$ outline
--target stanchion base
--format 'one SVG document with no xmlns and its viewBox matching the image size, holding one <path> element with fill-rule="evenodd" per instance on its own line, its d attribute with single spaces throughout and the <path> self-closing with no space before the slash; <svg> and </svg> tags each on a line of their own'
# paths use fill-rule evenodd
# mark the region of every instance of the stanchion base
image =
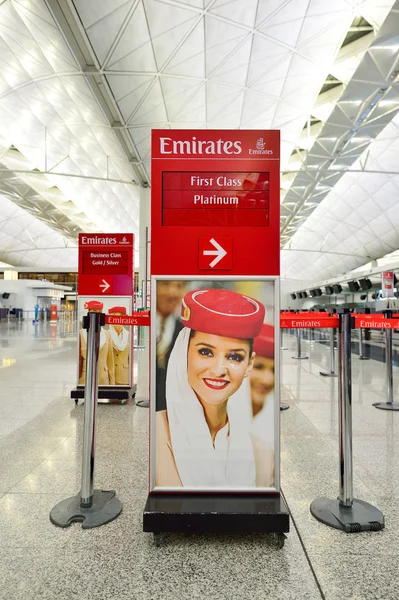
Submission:
<svg viewBox="0 0 399 600">
<path fill-rule="evenodd" d="M 313 501 L 310 506 L 310 512 L 317 520 L 333 528 L 341 530 L 347 533 L 355 533 L 363 531 L 381 531 L 385 526 L 384 517 L 380 510 L 372 505 L 362 500 L 354 499 L 352 506 L 348 507 L 342 506 L 338 499 L 334 500 L 322 497 Z"/>
<path fill-rule="evenodd" d="M 332 372 L 328 373 L 322 372 L 320 370 L 319 374 L 322 376 L 327 377 L 338 377 L 338 375 Z"/>
<path fill-rule="evenodd" d="M 118 517 L 122 510 L 122 504 L 116 496 L 114 490 L 109 491 L 95 490 L 93 497 L 93 505 L 89 508 L 82 508 L 80 505 L 80 494 L 63 500 L 53 507 L 50 513 L 50 520 L 54 525 L 65 528 L 76 522 L 82 522 L 82 529 L 94 528 L 105 524 L 113 520 Z"/>
<path fill-rule="evenodd" d="M 395 402 L 390 403 L 384 402 L 376 402 L 378 403 L 373 403 L 373 406 L 379 409 L 391 411 L 398 411 L 399 409 L 399 403 Z"/>
<path fill-rule="evenodd" d="M 310 357 L 304 356 L 293 356 L 292 359 L 304 360 L 309 358 Z"/>
<path fill-rule="evenodd" d="M 359 360 L 368 360 L 371 358 L 364 356 L 359 356 Z"/>
<path fill-rule="evenodd" d="M 137 399 L 136 397 L 135 401 L 136 405 L 140 407 L 147 408 L 149 408 L 149 400 L 146 398 L 141 398 Z"/>
<path fill-rule="evenodd" d="M 291 407 L 286 403 L 280 402 L 280 411 L 283 411 L 288 409 Z"/>
</svg>

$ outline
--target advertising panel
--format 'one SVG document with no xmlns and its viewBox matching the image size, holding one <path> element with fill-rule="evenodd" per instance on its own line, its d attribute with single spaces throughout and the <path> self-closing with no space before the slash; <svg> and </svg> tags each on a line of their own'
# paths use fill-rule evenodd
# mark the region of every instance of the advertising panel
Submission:
<svg viewBox="0 0 399 600">
<path fill-rule="evenodd" d="M 106 325 L 101 329 L 100 346 L 98 365 L 98 383 L 100 388 L 109 387 L 132 387 L 132 370 L 131 365 L 133 358 L 133 344 L 132 327 L 116 323 Z M 82 326 L 83 317 L 87 314 L 88 310 L 102 312 L 111 317 L 115 317 L 114 321 L 118 321 L 118 317 L 132 314 L 132 297 L 126 296 L 88 296 L 78 296 L 78 321 L 79 325 L 78 342 L 79 353 L 78 368 L 78 387 L 84 386 L 86 370 L 86 354 L 87 332 Z"/>
<path fill-rule="evenodd" d="M 394 274 L 392 271 L 382 272 L 382 297 L 387 298 L 393 298 L 394 296 Z"/>
<path fill-rule="evenodd" d="M 249 130 L 153 130 L 151 157 L 151 302 L 153 317 L 151 356 L 150 492 L 252 492 L 279 491 L 279 387 L 278 380 L 279 332 L 280 208 L 280 135 L 278 131 Z"/>
<path fill-rule="evenodd" d="M 150 491 L 274 492 L 279 489 L 279 389 L 278 278 L 274 277 L 176 277 L 157 276 L 152 278 L 152 301 L 157 308 L 155 324 L 152 328 L 151 363 L 157 367 L 152 369 L 151 394 Z"/>
</svg>

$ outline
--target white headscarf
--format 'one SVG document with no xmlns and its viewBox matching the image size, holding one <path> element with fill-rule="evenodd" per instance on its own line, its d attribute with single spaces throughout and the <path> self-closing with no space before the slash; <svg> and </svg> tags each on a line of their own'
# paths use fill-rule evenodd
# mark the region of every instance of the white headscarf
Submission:
<svg viewBox="0 0 399 600">
<path fill-rule="evenodd" d="M 172 447 L 179 475 L 184 487 L 209 487 L 213 488 L 232 487 L 254 487 L 256 478 L 254 452 L 249 432 L 250 418 L 248 407 L 249 382 L 245 378 L 239 390 L 228 400 L 227 410 L 229 434 L 227 438 L 227 453 L 216 452 L 204 414 L 204 410 L 188 381 L 187 368 L 187 356 L 191 329 L 184 327 L 178 336 L 168 363 L 166 383 L 166 400 Z"/>
<path fill-rule="evenodd" d="M 109 329 L 112 341 L 114 345 L 119 352 L 123 352 L 128 345 L 129 337 L 128 332 L 123 326 L 121 333 L 118 334 L 115 328 L 111 325 Z"/>
<path fill-rule="evenodd" d="M 273 447 L 274 445 L 274 392 L 272 391 L 267 395 L 263 406 L 259 413 L 253 417 L 253 422 L 251 432 L 257 437 L 261 439 Z M 252 409 L 252 400 L 250 404 Z"/>
</svg>

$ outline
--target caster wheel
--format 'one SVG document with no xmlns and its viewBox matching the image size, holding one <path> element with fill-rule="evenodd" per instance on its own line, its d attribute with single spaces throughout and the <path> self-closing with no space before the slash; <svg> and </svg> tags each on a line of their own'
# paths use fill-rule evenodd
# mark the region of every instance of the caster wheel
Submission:
<svg viewBox="0 0 399 600">
<path fill-rule="evenodd" d="M 285 543 L 286 536 L 282 533 L 274 533 L 273 536 L 275 544 L 279 550 L 280 549 L 283 548 Z"/>
<path fill-rule="evenodd" d="M 78 404 L 78 399 L 75 399 L 75 406 L 79 405 Z"/>
<path fill-rule="evenodd" d="M 153 535 L 153 539 L 155 547 L 159 547 L 161 546 L 162 536 L 160 533 L 155 533 L 154 531 Z"/>
<path fill-rule="evenodd" d="M 133 400 L 135 399 L 136 395 L 136 393 L 133 393 L 131 397 Z"/>
</svg>

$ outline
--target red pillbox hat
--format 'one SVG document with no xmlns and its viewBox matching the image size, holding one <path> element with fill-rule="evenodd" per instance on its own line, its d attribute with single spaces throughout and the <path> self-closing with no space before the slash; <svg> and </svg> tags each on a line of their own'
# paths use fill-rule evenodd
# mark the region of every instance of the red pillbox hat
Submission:
<svg viewBox="0 0 399 600">
<path fill-rule="evenodd" d="M 84 303 L 84 309 L 86 309 L 94 311 L 102 310 L 103 308 L 103 303 L 99 301 L 89 301 Z"/>
<path fill-rule="evenodd" d="M 266 358 L 270 358 L 274 359 L 274 327 L 268 324 L 264 324 L 261 329 L 260 335 L 254 339 L 253 351 L 259 356 Z"/>
<path fill-rule="evenodd" d="M 265 313 L 264 306 L 256 300 L 247 296 L 229 290 L 219 289 L 190 290 L 184 297 L 182 303 L 182 319 L 183 325 L 194 330 L 220 336 L 241 339 L 251 339 L 257 336 L 260 332 Z"/>
<path fill-rule="evenodd" d="M 119 313 L 123 315 L 126 315 L 127 313 L 126 308 L 122 306 L 117 306 L 113 307 L 108 310 L 108 314 Z"/>
</svg>

